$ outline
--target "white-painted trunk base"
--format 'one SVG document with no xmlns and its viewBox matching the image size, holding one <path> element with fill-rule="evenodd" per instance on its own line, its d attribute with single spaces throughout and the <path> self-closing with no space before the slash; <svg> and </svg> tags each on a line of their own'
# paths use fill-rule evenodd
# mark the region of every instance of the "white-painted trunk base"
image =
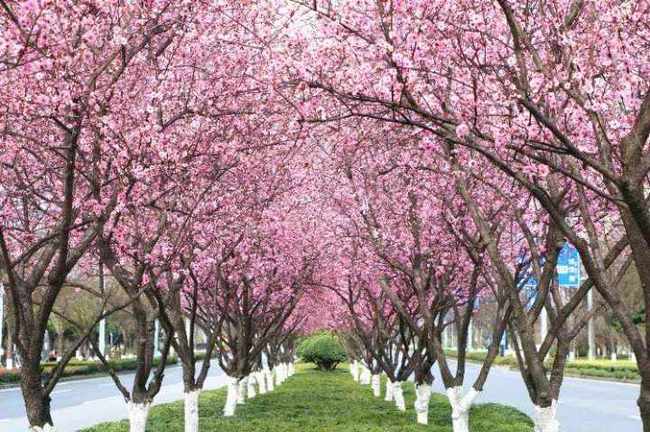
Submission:
<svg viewBox="0 0 650 432">
<path fill-rule="evenodd" d="M 355 361 L 356 365 L 354 372 L 353 378 L 355 382 L 360 383 L 361 376 L 362 370 L 362 365 L 357 361 Z"/>
<path fill-rule="evenodd" d="M 230 417 L 235 415 L 236 408 L 239 397 L 239 384 L 237 379 L 230 377 L 229 379 L 227 393 L 227 397 L 223 412 L 225 417 Z"/>
<path fill-rule="evenodd" d="M 376 374 L 371 376 L 371 386 L 373 391 L 373 395 L 376 397 L 381 397 L 381 376 L 378 374 Z"/>
<path fill-rule="evenodd" d="M 454 432 L 469 432 L 469 413 L 474 400 L 481 394 L 473 388 L 468 391 L 466 395 L 463 396 L 463 386 L 456 386 L 458 387 L 448 388 L 446 391 L 452 410 L 452 426 Z"/>
<path fill-rule="evenodd" d="M 452 415 L 452 428 L 453 432 L 469 432 L 469 411 L 458 412 L 456 416 Z"/>
<path fill-rule="evenodd" d="M 289 367 L 288 363 L 283 363 L 282 366 L 282 382 L 286 381 L 286 380 L 289 376 Z"/>
<path fill-rule="evenodd" d="M 184 416 L 185 432 L 199 432 L 199 402 L 200 390 L 193 391 L 184 393 Z"/>
<path fill-rule="evenodd" d="M 402 411 L 406 411 L 406 407 L 402 386 L 402 382 L 398 381 L 393 383 L 393 395 L 396 406 L 398 410 Z"/>
<path fill-rule="evenodd" d="M 414 407 L 417 414 L 417 422 L 424 425 L 428 424 L 428 418 L 429 404 L 431 396 L 432 390 L 430 385 L 426 384 L 416 385 L 416 400 L 414 403 Z"/>
<path fill-rule="evenodd" d="M 29 432 L 56 432 L 56 430 L 54 426 L 47 424 L 41 427 L 37 426 L 31 426 L 29 430 L 31 431 Z"/>
<path fill-rule="evenodd" d="M 248 381 L 248 377 L 245 377 L 241 379 L 240 378 L 239 383 L 238 396 L 237 403 L 240 404 L 245 404 L 246 398 L 247 400 Z"/>
<path fill-rule="evenodd" d="M 559 432 L 560 428 L 560 424 L 556 417 L 557 413 L 557 401 L 553 401 L 551 406 L 543 408 L 538 406 L 534 406 L 535 414 L 533 419 L 535 427 L 534 430 L 536 432 Z"/>
<path fill-rule="evenodd" d="M 267 369 L 264 371 L 267 382 L 267 392 L 272 392 L 274 389 L 274 380 L 273 373 L 274 372 L 269 369 Z"/>
<path fill-rule="evenodd" d="M 280 374 L 279 373 L 280 379 L 280 383 L 284 383 L 287 377 L 287 367 L 285 363 L 281 363 L 279 368 Z"/>
<path fill-rule="evenodd" d="M 273 370 L 275 379 L 275 386 L 279 386 L 282 384 L 281 369 L 281 365 L 277 365 Z"/>
<path fill-rule="evenodd" d="M 265 373 L 262 371 L 255 373 L 257 384 L 258 382 L 258 391 L 260 395 L 265 394 L 267 393 L 266 378 Z"/>
<path fill-rule="evenodd" d="M 358 363 L 355 359 L 355 361 L 351 363 L 350 368 L 350 373 L 355 381 L 356 381 L 358 367 Z"/>
<path fill-rule="evenodd" d="M 388 379 L 386 382 L 385 396 L 384 400 L 389 402 L 394 400 L 393 393 L 393 382 Z"/>
<path fill-rule="evenodd" d="M 145 432 L 147 420 L 151 404 L 147 404 L 128 402 L 129 426 L 129 432 Z"/>
<path fill-rule="evenodd" d="M 289 364 L 289 376 L 291 376 L 295 375 L 296 371 L 295 366 L 295 362 L 294 364 L 293 362 Z"/>
<path fill-rule="evenodd" d="M 365 367 L 366 366 L 362 366 L 362 372 L 360 378 L 360 384 L 363 385 L 370 385 L 371 383 L 371 375 L 370 370 Z"/>
<path fill-rule="evenodd" d="M 255 386 L 256 382 L 256 377 L 254 374 L 250 374 L 248 378 L 247 387 L 247 395 L 248 399 L 253 399 L 256 395 L 256 390 Z"/>
</svg>

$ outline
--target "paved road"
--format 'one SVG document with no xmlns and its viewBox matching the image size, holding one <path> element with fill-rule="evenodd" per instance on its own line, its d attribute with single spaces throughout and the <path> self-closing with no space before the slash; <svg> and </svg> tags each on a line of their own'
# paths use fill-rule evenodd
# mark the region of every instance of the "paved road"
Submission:
<svg viewBox="0 0 650 432">
<path fill-rule="evenodd" d="M 59 432 L 70 432 L 102 422 L 119 420 L 127 417 L 126 404 L 110 378 L 105 377 L 59 383 L 52 395 L 53 420 Z M 27 432 L 27 422 L 22 397 L 19 389 L 0 390 L 0 432 Z M 174 366 L 167 369 L 161 390 L 153 403 L 157 404 L 182 399 L 183 395 L 182 375 L 180 366 Z M 220 387 L 225 384 L 225 374 L 214 364 L 205 385 L 206 390 Z M 129 389 L 134 375 L 129 374 L 120 376 Z"/>
<path fill-rule="evenodd" d="M 558 412 L 562 432 L 641 432 L 642 427 L 636 402 L 639 392 L 639 385 L 566 377 L 561 390 Z M 477 403 L 496 402 L 513 406 L 532 416 L 533 408 L 519 372 L 496 366 L 491 371 L 483 393 L 477 398 Z M 465 379 L 469 386 L 478 373 L 480 367 L 469 363 Z M 433 390 L 444 393 L 439 374 L 437 374 Z"/>
</svg>

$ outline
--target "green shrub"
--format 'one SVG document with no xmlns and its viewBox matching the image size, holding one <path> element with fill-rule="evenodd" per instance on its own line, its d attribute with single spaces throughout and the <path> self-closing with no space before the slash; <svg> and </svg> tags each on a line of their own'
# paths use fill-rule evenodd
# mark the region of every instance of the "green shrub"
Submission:
<svg viewBox="0 0 650 432">
<path fill-rule="evenodd" d="M 98 361 L 73 359 L 67 364 L 62 376 L 65 378 L 76 376 L 86 376 L 105 373 L 104 365 Z M 133 358 L 127 358 L 129 359 L 111 360 L 108 362 L 115 372 L 131 371 L 136 369 L 137 365 L 137 359 Z M 0 385 L 17 384 L 21 381 L 19 371 L 15 369 L 11 370 L 4 369 L 0 367 Z M 41 364 L 43 379 L 48 378 L 52 371 L 56 366 L 57 362 L 45 362 Z M 175 357 L 170 357 L 167 361 L 168 365 L 178 364 L 178 359 Z M 202 353 L 197 355 L 197 359 L 202 360 L 206 356 Z M 159 358 L 154 358 L 154 366 L 158 365 L 160 360 Z"/>
<path fill-rule="evenodd" d="M 565 373 L 572 375 L 620 380 L 631 380 L 636 381 L 640 380 L 640 374 L 637 366 L 635 362 L 628 360 L 620 360 L 616 361 L 604 360 L 587 360 L 581 359 L 567 362 Z M 494 365 L 506 366 L 514 368 L 518 368 L 518 364 L 516 358 L 510 354 L 510 356 L 502 357 L 497 356 L 494 361 Z M 482 362 L 486 356 L 486 352 L 467 352 L 466 357 L 467 361 Z M 445 353 L 451 357 L 456 357 L 457 353 L 453 350 L 449 350 Z M 550 368 L 552 365 L 552 358 L 547 358 L 546 367 Z"/>
<path fill-rule="evenodd" d="M 314 363 L 321 370 L 329 371 L 333 370 L 342 362 L 346 360 L 346 354 L 342 345 L 336 336 L 329 333 L 318 333 L 307 338 L 298 345 L 297 352 L 298 356 L 305 362 Z"/>
</svg>

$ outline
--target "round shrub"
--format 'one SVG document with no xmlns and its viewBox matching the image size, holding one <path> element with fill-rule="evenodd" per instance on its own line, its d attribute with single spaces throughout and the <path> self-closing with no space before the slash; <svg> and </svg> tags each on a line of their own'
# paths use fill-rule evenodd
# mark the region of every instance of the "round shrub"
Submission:
<svg viewBox="0 0 650 432">
<path fill-rule="evenodd" d="M 303 340 L 297 348 L 297 354 L 303 361 L 315 364 L 320 370 L 329 371 L 333 370 L 342 362 L 346 360 L 346 354 L 344 349 L 337 337 L 329 333 L 320 333 L 311 336 Z"/>
</svg>

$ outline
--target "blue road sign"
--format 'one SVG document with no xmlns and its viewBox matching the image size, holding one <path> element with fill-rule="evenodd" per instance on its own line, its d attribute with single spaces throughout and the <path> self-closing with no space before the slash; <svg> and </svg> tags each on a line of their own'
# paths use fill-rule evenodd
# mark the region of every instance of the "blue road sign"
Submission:
<svg viewBox="0 0 650 432">
<path fill-rule="evenodd" d="M 581 261 L 577 249 L 572 245 L 566 242 L 559 254 L 556 270 L 557 274 L 557 279 L 560 287 L 569 288 L 579 288 L 581 281 Z"/>
</svg>

